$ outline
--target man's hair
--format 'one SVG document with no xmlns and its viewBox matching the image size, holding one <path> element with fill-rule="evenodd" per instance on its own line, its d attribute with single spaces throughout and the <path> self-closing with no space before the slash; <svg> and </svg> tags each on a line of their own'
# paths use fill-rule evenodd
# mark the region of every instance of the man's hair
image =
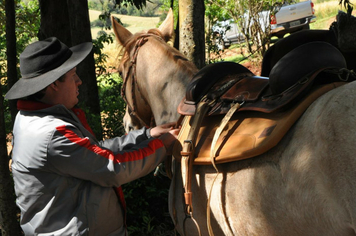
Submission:
<svg viewBox="0 0 356 236">
<path fill-rule="evenodd" d="M 38 92 L 27 97 L 27 100 L 33 101 L 37 101 L 41 100 L 44 96 L 45 94 L 45 90 L 46 90 L 48 86 Z M 64 80 L 65 74 L 62 75 L 62 76 L 52 83 L 55 83 L 57 81 L 64 82 Z"/>
</svg>

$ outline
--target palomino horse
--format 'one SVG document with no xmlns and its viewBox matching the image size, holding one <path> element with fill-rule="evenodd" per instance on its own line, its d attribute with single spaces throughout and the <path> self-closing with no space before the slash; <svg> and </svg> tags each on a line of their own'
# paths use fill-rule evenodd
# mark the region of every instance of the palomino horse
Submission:
<svg viewBox="0 0 356 236">
<path fill-rule="evenodd" d="M 356 124 L 356 83 L 352 82 L 330 91 L 317 99 L 277 145 L 265 153 L 252 158 L 218 165 L 219 175 L 211 165 L 194 165 L 191 183 L 193 195 L 193 210 L 191 215 L 186 216 L 180 162 L 175 162 L 169 200 L 170 213 L 180 235 L 198 235 L 198 229 L 201 235 L 289 235 L 356 235 Z M 185 87 L 192 75 L 196 72 L 196 68 L 179 53 L 165 43 L 173 34 L 173 19 L 170 13 L 160 29 L 134 35 L 113 20 L 113 27 L 118 41 L 125 49 L 124 59 L 121 63 L 120 69 L 127 86 L 124 93 L 132 114 L 140 119 L 141 125 L 150 124 L 152 115 L 156 124 L 177 120 L 177 106 L 185 94 Z M 207 204 L 210 211 L 207 215 Z M 207 223 L 208 214 L 211 220 Z M 209 197 L 211 185 L 213 188 Z"/>
</svg>

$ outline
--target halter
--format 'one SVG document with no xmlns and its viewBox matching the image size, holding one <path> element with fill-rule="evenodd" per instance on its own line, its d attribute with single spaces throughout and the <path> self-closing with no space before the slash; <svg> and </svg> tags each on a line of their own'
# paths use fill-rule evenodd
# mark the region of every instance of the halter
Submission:
<svg viewBox="0 0 356 236">
<path fill-rule="evenodd" d="M 121 91 L 121 95 L 123 99 L 127 105 L 129 114 L 132 116 L 136 117 L 141 123 L 143 125 L 147 127 L 154 127 L 155 125 L 155 120 L 152 111 L 152 109 L 150 113 L 151 119 L 150 124 L 148 124 L 142 119 L 137 115 L 137 105 L 135 97 L 135 84 L 138 92 L 142 94 L 140 90 L 137 82 L 136 69 L 136 63 L 139 50 L 148 40 L 148 37 L 152 36 L 157 38 L 157 39 L 161 40 L 163 39 L 154 34 L 147 33 L 140 36 L 138 38 L 135 44 L 134 49 L 133 57 L 131 58 L 129 67 L 127 72 L 124 78 L 123 79 L 123 85 Z M 126 86 L 131 73 L 131 90 L 132 94 L 131 95 L 133 103 L 131 106 L 129 103 L 126 94 Z M 147 105 L 149 104 L 147 100 L 144 96 L 141 96 Z"/>
</svg>

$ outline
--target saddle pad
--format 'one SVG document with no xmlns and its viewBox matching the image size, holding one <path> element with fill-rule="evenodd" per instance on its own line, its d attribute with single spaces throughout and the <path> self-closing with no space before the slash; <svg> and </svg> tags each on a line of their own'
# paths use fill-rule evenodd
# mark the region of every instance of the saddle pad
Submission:
<svg viewBox="0 0 356 236">
<path fill-rule="evenodd" d="M 315 89 L 308 95 L 300 103 L 285 111 L 272 113 L 270 114 L 252 111 L 244 111 L 235 113 L 229 121 L 219 137 L 216 146 L 216 152 L 215 163 L 218 164 L 250 158 L 262 154 L 277 145 L 291 127 L 310 105 L 319 97 L 328 91 L 344 84 L 343 82 L 338 82 L 325 85 Z M 197 136 L 194 152 L 194 165 L 206 165 L 211 164 L 210 149 L 213 138 L 216 130 L 219 126 L 223 115 L 206 116 L 203 121 Z M 189 133 L 192 116 L 185 116 L 183 121 L 181 130 L 178 136 L 178 140 L 175 144 L 173 152 L 173 157 L 179 161 L 181 158 L 182 146 Z"/>
</svg>

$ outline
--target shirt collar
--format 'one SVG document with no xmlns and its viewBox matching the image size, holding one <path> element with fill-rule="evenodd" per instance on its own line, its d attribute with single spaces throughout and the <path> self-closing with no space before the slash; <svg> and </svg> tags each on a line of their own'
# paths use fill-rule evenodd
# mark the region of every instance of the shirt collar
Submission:
<svg viewBox="0 0 356 236">
<path fill-rule="evenodd" d="M 34 101 L 22 100 L 18 100 L 17 103 L 17 109 L 19 110 L 28 111 L 32 111 L 39 110 L 51 107 L 52 105 L 47 104 L 40 102 Z"/>
</svg>

